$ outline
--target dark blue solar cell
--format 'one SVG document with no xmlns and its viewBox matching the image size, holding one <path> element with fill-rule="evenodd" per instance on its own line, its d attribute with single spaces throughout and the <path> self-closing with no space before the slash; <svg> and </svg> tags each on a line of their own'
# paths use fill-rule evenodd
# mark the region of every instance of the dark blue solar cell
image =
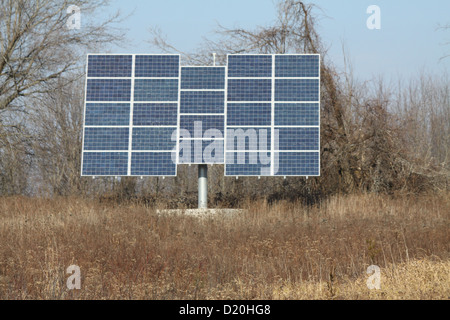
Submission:
<svg viewBox="0 0 450 320">
<path fill-rule="evenodd" d="M 83 155 L 83 162 L 82 175 L 87 176 L 126 176 L 128 169 L 128 153 L 122 153 L 116 152 L 112 153 L 100 152 L 85 152 Z"/>
<path fill-rule="evenodd" d="M 131 80 L 117 79 L 88 79 L 87 82 L 86 102 L 106 101 L 104 102 L 111 101 L 121 102 L 124 101 L 130 101 L 131 91 Z"/>
<path fill-rule="evenodd" d="M 275 105 L 275 126 L 318 126 L 320 121 L 319 110 L 319 103 L 280 103 Z"/>
<path fill-rule="evenodd" d="M 319 77 L 319 55 L 277 55 L 275 58 L 275 73 L 276 77 Z"/>
<path fill-rule="evenodd" d="M 130 103 L 86 103 L 85 122 L 85 126 L 118 126 L 129 125 L 130 111 Z"/>
<path fill-rule="evenodd" d="M 228 77 L 272 77 L 272 55 L 228 55 Z"/>
<path fill-rule="evenodd" d="M 248 127 L 244 128 L 227 128 L 227 151 L 271 151 L 271 134 L 272 130 L 270 127 L 264 128 L 255 128 Z"/>
<path fill-rule="evenodd" d="M 134 126 L 177 126 L 178 118 L 178 105 L 175 103 L 160 104 L 156 103 L 136 103 L 135 105 L 134 103 L 133 121 Z"/>
<path fill-rule="evenodd" d="M 85 128 L 84 143 L 84 150 L 89 151 L 123 151 L 129 149 L 129 128 L 94 128 L 88 127 Z"/>
<path fill-rule="evenodd" d="M 225 89 L 225 67 L 185 67 L 181 69 L 181 89 Z"/>
<path fill-rule="evenodd" d="M 315 151 L 319 150 L 320 132 L 319 128 L 275 128 L 275 150 L 290 151 L 288 150 L 303 151 Z"/>
<path fill-rule="evenodd" d="M 259 104 L 251 103 L 241 103 L 237 104 L 233 103 L 229 103 L 227 107 L 227 126 L 239 126 L 243 125 L 248 126 L 270 126 L 272 119 L 272 104 L 258 103 Z"/>
<path fill-rule="evenodd" d="M 135 77 L 179 77 L 179 55 L 136 55 L 135 66 Z"/>
<path fill-rule="evenodd" d="M 181 100 L 180 105 L 181 113 L 224 113 L 225 92 L 211 92 L 207 91 L 203 92 L 190 92 L 181 92 Z"/>
<path fill-rule="evenodd" d="M 175 152 L 143 153 L 132 153 L 131 166 L 131 176 L 176 176 L 176 154 Z"/>
<path fill-rule="evenodd" d="M 132 77 L 132 55 L 88 55 L 88 77 Z"/>
<path fill-rule="evenodd" d="M 288 152 L 282 152 L 280 153 L 275 153 L 274 166 L 274 174 L 277 176 L 320 176 L 320 157 L 319 152 L 308 152 L 304 153 Z"/>
<path fill-rule="evenodd" d="M 173 128 L 134 128 L 132 136 L 132 143 L 133 151 L 173 151 L 176 147 L 176 142 L 178 137 L 177 132 L 177 128 L 175 127 Z"/>
<path fill-rule="evenodd" d="M 209 138 L 204 135 L 209 133 L 207 131 L 219 132 L 223 138 L 224 132 L 224 116 L 202 115 L 182 115 L 180 121 L 180 135 L 184 138 Z M 188 132 L 190 136 L 186 136 Z"/>
<path fill-rule="evenodd" d="M 135 82 L 134 100 L 141 102 L 156 102 L 161 101 L 167 102 L 174 101 L 178 101 L 178 79 L 137 79 Z"/>
<path fill-rule="evenodd" d="M 224 164 L 224 140 L 181 140 L 179 146 L 179 164 Z"/>
<path fill-rule="evenodd" d="M 228 102 L 242 102 L 248 101 L 250 102 L 255 101 L 261 102 L 268 101 L 272 101 L 272 81 L 267 79 L 230 79 L 228 82 Z"/>
<path fill-rule="evenodd" d="M 225 176 L 271 176 L 271 152 L 236 152 L 234 153 L 227 153 L 226 155 Z"/>
<path fill-rule="evenodd" d="M 275 86 L 275 101 L 285 101 L 289 102 L 302 101 L 307 101 L 312 102 L 319 101 L 319 91 L 320 85 L 319 80 L 311 79 L 277 79 Z"/>
</svg>

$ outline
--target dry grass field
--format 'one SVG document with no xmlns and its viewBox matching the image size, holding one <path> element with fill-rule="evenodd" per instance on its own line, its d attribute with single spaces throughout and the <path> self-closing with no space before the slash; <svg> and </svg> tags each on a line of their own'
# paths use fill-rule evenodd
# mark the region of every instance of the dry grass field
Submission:
<svg viewBox="0 0 450 320">
<path fill-rule="evenodd" d="M 64 198 L 52 200 L 18 197 L 0 198 L 0 299 L 270 299 L 435 299 L 446 300 L 450 298 L 450 194 L 414 197 L 391 197 L 378 195 L 336 196 L 311 208 L 286 202 L 269 205 L 263 202 L 245 204 L 246 212 L 233 217 L 198 218 L 183 216 L 158 216 L 155 209 L 136 204 L 108 204 L 85 200 Z M 81 290 L 68 290 L 66 284 L 69 275 L 65 270 L 72 264 L 81 267 Z M 369 276 L 366 272 L 369 265 L 378 265 L 381 269 L 381 289 L 369 290 L 366 283 Z"/>
</svg>

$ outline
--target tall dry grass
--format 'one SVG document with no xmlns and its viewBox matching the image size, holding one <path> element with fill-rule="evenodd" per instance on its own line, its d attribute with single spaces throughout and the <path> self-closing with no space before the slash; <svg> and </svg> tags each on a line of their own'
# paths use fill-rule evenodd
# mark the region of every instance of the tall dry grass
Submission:
<svg viewBox="0 0 450 320">
<path fill-rule="evenodd" d="M 246 204 L 246 212 L 232 217 L 199 218 L 184 216 L 159 216 L 154 209 L 133 204 L 121 205 L 101 204 L 97 202 L 71 198 L 49 200 L 18 197 L 0 198 L 0 299 L 448 299 L 450 295 L 450 235 L 449 231 L 450 199 L 448 194 L 431 196 L 391 198 L 379 195 L 367 195 L 334 197 L 314 207 L 283 203 L 272 205 L 262 202 Z M 66 268 L 75 264 L 81 268 L 82 290 L 68 290 Z M 366 285 L 368 265 L 378 265 L 381 269 L 381 290 L 369 290 Z"/>
</svg>

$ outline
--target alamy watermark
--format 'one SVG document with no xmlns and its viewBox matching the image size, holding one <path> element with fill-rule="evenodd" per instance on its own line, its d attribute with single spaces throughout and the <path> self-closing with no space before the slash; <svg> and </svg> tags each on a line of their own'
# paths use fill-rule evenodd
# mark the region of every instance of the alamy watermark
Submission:
<svg viewBox="0 0 450 320">
<path fill-rule="evenodd" d="M 367 8 L 367 14 L 370 14 L 370 16 L 367 20 L 366 24 L 368 29 L 371 30 L 380 30 L 381 28 L 381 10 L 379 6 L 375 5 L 372 5 Z"/>
<path fill-rule="evenodd" d="M 66 284 L 68 289 L 71 290 L 75 290 L 73 289 L 80 290 L 81 288 L 81 271 L 80 267 L 75 265 L 72 265 L 67 268 L 66 273 L 70 275 L 67 280 Z"/>
<path fill-rule="evenodd" d="M 74 5 L 72 5 L 67 8 L 67 13 L 70 14 L 70 15 L 66 23 L 67 28 L 70 30 L 74 30 L 74 29 L 78 30 L 81 29 L 81 10 L 78 6 Z"/>
<path fill-rule="evenodd" d="M 367 270 L 367 274 L 371 274 L 366 283 L 368 289 L 372 290 L 377 289 L 375 290 L 380 290 L 381 288 L 381 271 L 380 267 L 375 265 L 370 265 Z"/>
<path fill-rule="evenodd" d="M 178 136 L 177 130 L 172 131 L 171 141 L 175 142 L 179 139 L 178 163 L 192 163 L 192 159 L 197 163 L 224 163 L 224 150 L 227 150 L 228 154 L 233 156 L 227 156 L 227 164 L 240 164 L 260 165 L 260 175 L 270 175 L 272 169 L 274 174 L 278 173 L 279 167 L 279 158 L 276 152 L 279 148 L 279 130 L 270 128 L 248 128 L 244 129 L 240 128 L 226 128 L 227 139 L 225 139 L 222 131 L 218 129 L 212 128 L 203 131 L 203 121 L 194 122 L 193 133 L 186 129 L 181 128 Z M 177 148 L 174 148 L 172 155 L 172 161 L 177 164 Z M 271 150 L 276 151 L 273 155 Z M 272 143 L 275 145 L 272 150 Z"/>
</svg>

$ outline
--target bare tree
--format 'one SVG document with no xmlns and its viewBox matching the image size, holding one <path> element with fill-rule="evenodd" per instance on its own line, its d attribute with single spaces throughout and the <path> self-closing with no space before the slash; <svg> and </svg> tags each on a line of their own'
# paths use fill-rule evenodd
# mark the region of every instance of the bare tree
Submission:
<svg viewBox="0 0 450 320">
<path fill-rule="evenodd" d="M 402 161 L 407 174 L 407 180 L 421 189 L 445 189 L 450 182 L 450 84 L 448 76 L 444 75 L 440 77 L 422 74 L 411 80 L 404 86 L 399 88 L 393 107 L 395 113 L 400 117 L 400 124 L 403 129 L 404 160 Z"/>
<path fill-rule="evenodd" d="M 39 172 L 45 175 L 45 179 L 57 194 L 68 194 L 69 190 L 80 189 L 79 173 L 81 146 L 81 126 L 83 97 L 81 83 L 83 79 L 86 49 L 95 49 L 106 44 L 122 43 L 125 33 L 113 25 L 122 20 L 119 12 L 109 17 L 96 18 L 108 4 L 108 0 L 0 0 L 0 153 L 2 157 L 0 172 L 2 189 L 9 189 L 17 181 L 26 186 L 26 178 L 33 175 L 33 168 L 39 168 Z M 67 24 L 73 13 L 69 8 L 79 7 L 82 20 L 80 29 L 70 29 Z"/>
<path fill-rule="evenodd" d="M 20 126 L 6 125 L 2 125 L 0 120 L 0 195 L 9 195 L 28 194 L 27 183 L 29 170 L 32 165 L 32 151 L 29 140 L 27 139 L 28 133 L 25 128 Z"/>
<path fill-rule="evenodd" d="M 111 30 L 111 24 L 118 21 L 118 14 L 108 19 L 97 20 L 86 19 L 109 2 L 102 0 L 89 1 L 85 0 L 0 0 L 0 110 L 14 107 L 19 108 L 23 107 L 23 98 L 37 95 L 54 90 L 60 76 L 80 66 L 79 53 L 80 48 L 93 47 L 100 44 L 115 42 L 123 36 L 115 30 Z M 80 30 L 69 30 L 66 23 L 72 13 L 67 11 L 72 4 L 79 7 L 84 18 Z"/>
<path fill-rule="evenodd" d="M 178 49 L 167 40 L 160 28 L 156 27 L 150 28 L 151 40 L 148 42 L 153 46 L 164 52 L 177 52 L 181 54 L 185 62 L 193 65 L 200 64 L 212 64 L 212 52 L 217 53 L 218 63 L 225 64 L 227 54 L 248 53 L 275 54 L 292 53 L 326 53 L 316 32 L 316 14 L 312 11 L 320 9 L 312 4 L 306 4 L 301 1 L 293 0 L 285 0 L 277 2 L 276 6 L 277 10 L 277 18 L 273 26 L 263 27 L 257 27 L 253 30 L 249 30 L 240 28 L 229 28 L 219 25 L 215 33 L 219 36 L 219 40 L 204 39 L 199 49 L 192 53 L 185 52 Z"/>
<path fill-rule="evenodd" d="M 47 189 L 46 193 L 60 195 L 80 194 L 82 187 L 82 182 L 80 178 L 82 131 L 83 121 L 83 92 L 82 81 L 75 81 L 61 85 L 59 90 L 55 90 L 44 95 L 36 102 L 39 107 L 28 114 L 29 122 L 33 135 L 33 148 L 36 161 L 35 165 L 41 177 L 41 181 L 43 192 Z M 59 81 L 66 81 L 62 79 Z"/>
<path fill-rule="evenodd" d="M 447 25 L 440 25 L 438 26 L 438 30 L 446 31 L 450 30 L 450 23 L 445 24 Z M 450 57 L 450 53 L 446 52 L 442 58 L 441 56 L 441 60 L 446 59 L 448 59 Z M 450 40 L 447 39 L 447 41 L 442 44 L 445 46 L 450 46 Z"/>
</svg>

